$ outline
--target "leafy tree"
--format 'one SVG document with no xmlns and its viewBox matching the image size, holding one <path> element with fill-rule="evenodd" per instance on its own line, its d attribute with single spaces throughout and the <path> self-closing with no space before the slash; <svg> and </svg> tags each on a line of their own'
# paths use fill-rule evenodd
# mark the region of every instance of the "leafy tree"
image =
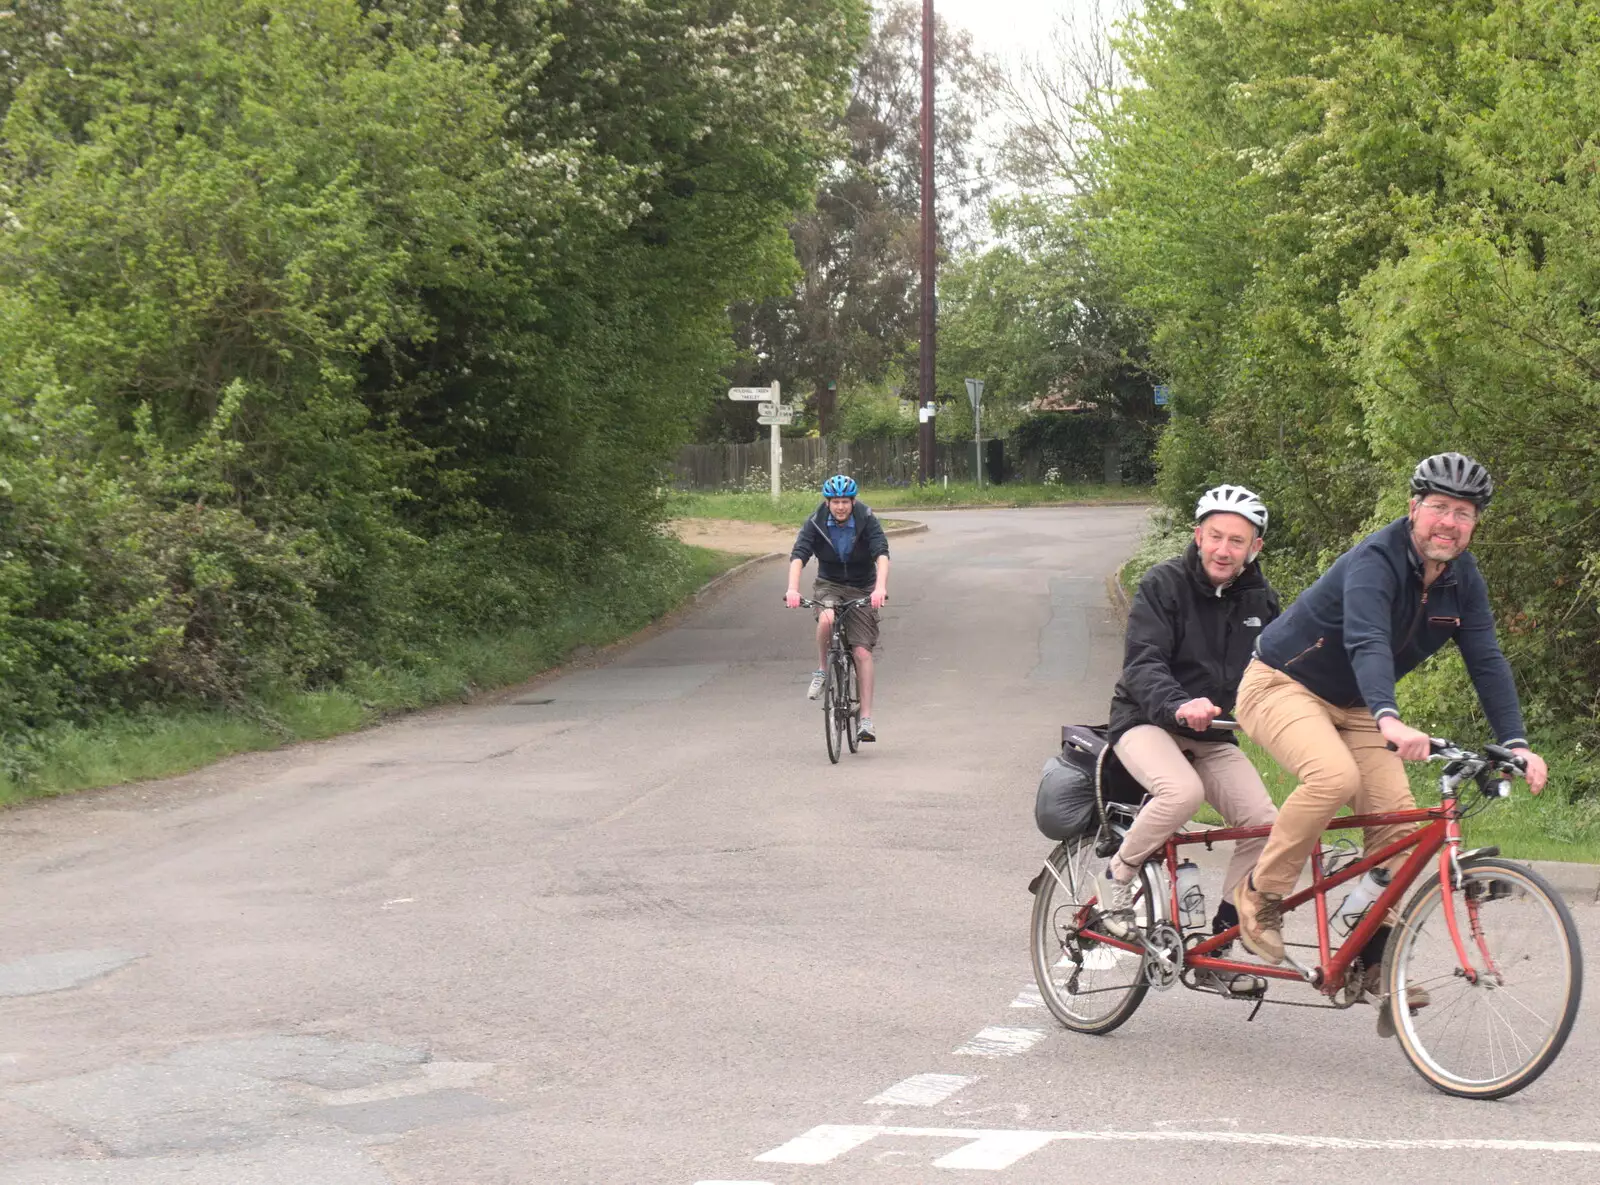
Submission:
<svg viewBox="0 0 1600 1185">
<path fill-rule="evenodd" d="M 0 684 L 0 736 L 171 696 L 243 703 L 274 685 L 337 679 L 352 663 L 391 661 L 443 634 L 533 621 L 559 593 L 651 546 L 660 470 L 733 355 L 727 305 L 777 288 L 790 274 L 788 227 L 820 173 L 867 17 L 855 0 L 670 4 L 662 0 L 500 0 L 494 4 L 320 0 L 233 6 L 201 0 L 55 0 L 0 9 Z"/>
<path fill-rule="evenodd" d="M 1483 459 L 1502 486 L 1473 548 L 1486 569 L 1535 729 L 1599 730 L 1600 620 L 1596 615 L 1595 328 L 1591 306 L 1596 271 L 1593 112 L 1584 80 L 1600 56 L 1600 38 L 1582 5 L 1430 2 L 1396 7 L 1362 0 L 1206 0 L 1148 4 L 1122 45 L 1138 84 L 1121 92 L 1097 157 L 1096 249 L 1133 304 L 1151 317 L 1153 367 L 1173 382 L 1177 410 L 1162 449 L 1164 491 L 1178 505 L 1212 479 L 1249 480 L 1274 506 L 1275 574 L 1290 585 L 1308 579 L 1355 535 L 1403 509 L 1403 476 L 1419 456 L 1453 447 Z M 1432 682 L 1427 711 L 1463 727 L 1470 697 L 1455 677 Z"/>
<path fill-rule="evenodd" d="M 1057 203 L 1026 199 L 995 207 L 994 224 L 1000 243 L 956 262 L 941 280 L 941 389 L 962 392 L 965 376 L 984 378 L 985 424 L 996 434 L 1016 426 L 1030 401 L 1049 395 L 1098 405 L 1114 439 L 1121 423 L 1135 450 L 1147 452 L 1156 415 L 1150 379 L 1144 365 L 1144 324 L 1123 304 L 1092 250 L 1077 202 Z"/>
<path fill-rule="evenodd" d="M 777 378 L 786 394 L 807 395 L 819 432 L 835 431 L 837 391 L 853 384 L 882 385 L 891 370 L 910 378 L 900 383 L 905 398 L 915 398 L 920 310 L 921 10 L 908 0 L 894 0 L 877 11 L 870 38 L 855 69 L 852 93 L 835 133 L 844 148 L 823 176 L 814 207 L 789 227 L 799 274 L 791 290 L 735 309 L 736 336 L 744 354 L 733 372 L 735 385 L 763 385 Z M 964 239 L 963 212 L 987 192 L 988 183 L 973 140 L 983 93 L 994 78 L 992 65 L 974 51 L 970 35 L 936 18 L 937 135 L 935 169 L 942 251 Z M 712 411 L 707 430 L 729 435 L 748 431 L 749 411 L 725 406 L 726 400 Z"/>
</svg>

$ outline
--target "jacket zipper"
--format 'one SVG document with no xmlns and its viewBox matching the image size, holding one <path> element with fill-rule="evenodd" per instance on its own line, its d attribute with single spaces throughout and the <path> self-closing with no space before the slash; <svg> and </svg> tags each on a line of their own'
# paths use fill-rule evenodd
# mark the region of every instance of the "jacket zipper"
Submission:
<svg viewBox="0 0 1600 1185">
<path fill-rule="evenodd" d="M 1283 664 L 1281 669 L 1285 670 L 1307 654 L 1322 647 L 1325 638 L 1319 637 L 1313 644 L 1307 647 Z"/>
<path fill-rule="evenodd" d="M 1419 607 L 1404 639 L 1395 652 L 1396 654 L 1403 653 L 1413 640 L 1426 614 L 1428 599 L 1428 589 L 1424 588 L 1422 592 Z"/>
</svg>

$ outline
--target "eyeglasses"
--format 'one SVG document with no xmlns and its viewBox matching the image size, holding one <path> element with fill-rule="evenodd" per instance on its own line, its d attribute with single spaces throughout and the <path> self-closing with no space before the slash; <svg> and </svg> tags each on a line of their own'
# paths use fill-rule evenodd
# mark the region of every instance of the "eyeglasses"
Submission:
<svg viewBox="0 0 1600 1185">
<path fill-rule="evenodd" d="M 1478 516 L 1476 510 L 1465 508 L 1453 508 L 1434 502 L 1424 501 L 1419 504 L 1419 509 L 1427 511 L 1432 515 L 1439 518 L 1451 520 L 1465 526 L 1471 526 L 1476 523 Z"/>
</svg>

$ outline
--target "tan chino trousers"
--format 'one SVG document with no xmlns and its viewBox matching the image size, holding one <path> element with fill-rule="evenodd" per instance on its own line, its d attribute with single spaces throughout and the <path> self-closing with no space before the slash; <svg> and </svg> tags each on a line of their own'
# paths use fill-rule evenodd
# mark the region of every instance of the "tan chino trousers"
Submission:
<svg viewBox="0 0 1600 1185">
<path fill-rule="evenodd" d="M 1195 815 L 1202 802 L 1209 802 L 1231 828 L 1270 826 L 1277 814 L 1256 768 L 1237 745 L 1227 742 L 1206 742 L 1180 736 L 1153 725 L 1143 725 L 1132 728 L 1115 743 L 1115 754 L 1127 770 L 1152 796 L 1140 809 L 1116 856 L 1127 876 Z M 1264 837 L 1237 841 L 1224 877 L 1223 896 L 1228 900 L 1235 885 L 1250 871 L 1266 841 Z"/>
<path fill-rule="evenodd" d="M 1358 814 L 1410 809 L 1415 805 L 1401 758 L 1387 746 L 1368 707 L 1340 708 L 1325 701 L 1286 674 L 1255 659 L 1247 666 L 1236 697 L 1236 717 L 1249 737 L 1264 748 L 1300 782 L 1279 809 L 1277 819 L 1252 876 L 1257 891 L 1284 894 L 1292 893 L 1328 822 L 1347 804 Z M 1414 831 L 1413 823 L 1366 828 L 1365 849 L 1372 852 Z M 1389 863 L 1394 868 L 1404 861 L 1402 855 Z"/>
</svg>

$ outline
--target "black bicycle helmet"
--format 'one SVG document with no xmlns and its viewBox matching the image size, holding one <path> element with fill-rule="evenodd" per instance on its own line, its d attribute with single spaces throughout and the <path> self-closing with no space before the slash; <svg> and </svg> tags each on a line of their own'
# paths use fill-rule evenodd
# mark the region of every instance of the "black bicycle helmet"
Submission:
<svg viewBox="0 0 1600 1185">
<path fill-rule="evenodd" d="M 1436 493 L 1471 501 L 1481 510 L 1491 501 L 1494 488 L 1491 476 L 1481 463 L 1454 451 L 1429 456 L 1417 464 L 1410 481 L 1410 487 L 1414 495 Z"/>
</svg>

